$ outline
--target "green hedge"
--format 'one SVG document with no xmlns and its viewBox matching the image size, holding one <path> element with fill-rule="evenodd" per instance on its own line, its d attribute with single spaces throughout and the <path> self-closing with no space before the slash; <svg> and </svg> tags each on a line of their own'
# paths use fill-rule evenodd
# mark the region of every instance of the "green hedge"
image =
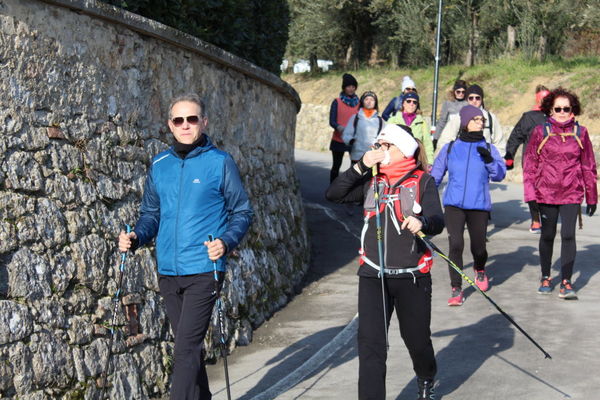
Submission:
<svg viewBox="0 0 600 400">
<path fill-rule="evenodd" d="M 280 71 L 279 67 L 284 55 L 288 38 L 289 14 L 287 0 L 104 0 L 108 3 L 176 28 L 248 60 L 265 69 L 278 75 Z"/>
</svg>

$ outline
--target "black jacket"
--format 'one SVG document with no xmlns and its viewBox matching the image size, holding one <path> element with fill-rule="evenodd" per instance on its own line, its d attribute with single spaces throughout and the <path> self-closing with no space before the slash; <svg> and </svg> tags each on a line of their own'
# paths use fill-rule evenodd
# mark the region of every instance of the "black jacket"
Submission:
<svg viewBox="0 0 600 400">
<path fill-rule="evenodd" d="M 522 153 L 523 151 L 523 157 L 532 131 L 535 126 L 542 125 L 546 122 L 546 115 L 541 111 L 532 110 L 524 113 L 513 129 L 507 142 L 505 159 L 513 159 L 519 146 L 523 144 Z"/>
<path fill-rule="evenodd" d="M 386 269 L 416 267 L 420 258 L 427 249 L 423 242 L 406 229 L 399 234 L 391 221 L 392 215 L 388 213 L 382 213 L 381 218 L 384 240 L 384 251 L 386 255 Z M 361 174 L 352 167 L 336 178 L 326 192 L 326 198 L 330 201 L 338 203 L 358 203 L 363 204 L 371 186 L 372 175 L 371 171 Z M 421 178 L 419 191 L 420 195 L 419 202 L 422 208 L 422 213 L 418 217 L 423 224 L 422 232 L 428 235 L 435 235 L 441 233 L 444 227 L 444 221 L 443 214 L 436 185 L 432 177 L 425 173 Z M 363 251 L 369 258 L 379 264 L 376 231 L 376 221 L 374 217 L 369 219 L 363 245 Z M 363 264 L 358 271 L 358 275 L 368 277 L 378 277 L 378 271 L 367 264 Z M 385 276 L 396 278 L 412 278 L 424 275 L 420 271 L 416 271 L 413 275 L 409 273 Z M 411 171 L 408 175 L 413 175 Z"/>
</svg>

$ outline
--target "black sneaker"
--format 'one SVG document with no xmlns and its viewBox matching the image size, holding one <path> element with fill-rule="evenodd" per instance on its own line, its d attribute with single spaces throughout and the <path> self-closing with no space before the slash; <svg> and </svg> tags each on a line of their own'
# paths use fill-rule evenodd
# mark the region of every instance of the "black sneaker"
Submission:
<svg viewBox="0 0 600 400">
<path fill-rule="evenodd" d="M 419 388 L 417 400 L 435 400 L 434 387 L 434 381 L 432 380 L 417 378 L 418 388 Z"/>
</svg>

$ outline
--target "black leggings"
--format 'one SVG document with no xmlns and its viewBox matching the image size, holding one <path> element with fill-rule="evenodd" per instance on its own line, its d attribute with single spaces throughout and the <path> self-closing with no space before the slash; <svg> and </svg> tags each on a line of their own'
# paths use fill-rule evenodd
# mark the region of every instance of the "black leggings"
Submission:
<svg viewBox="0 0 600 400">
<path fill-rule="evenodd" d="M 576 223 L 580 208 L 580 204 L 551 205 L 553 204 L 539 204 L 542 221 L 542 227 L 539 245 L 540 259 L 542 276 L 550 276 L 551 272 L 551 265 L 554 239 L 556 234 L 558 218 L 560 214 L 561 224 L 561 269 L 562 279 L 571 279 L 575 260 L 576 250 Z"/>
<path fill-rule="evenodd" d="M 385 278 L 386 296 L 386 306 L 388 327 L 394 308 L 398 319 L 401 336 L 409 352 L 416 375 L 421 379 L 433 380 L 437 369 L 431 337 L 430 325 L 431 317 L 431 276 L 427 275 L 416 279 Z M 358 388 L 360 400 L 385 400 L 386 363 L 387 355 L 383 316 L 383 300 L 381 292 L 381 282 L 379 278 L 360 277 L 358 302 L 359 314 L 358 341 L 359 369 L 359 381 Z"/>
<path fill-rule="evenodd" d="M 333 161 L 333 162 L 330 174 L 330 184 L 339 175 L 339 171 L 341 167 L 343 160 L 344 155 L 344 151 L 341 152 L 337 151 L 332 151 Z"/>
<path fill-rule="evenodd" d="M 487 260 L 488 256 L 486 248 L 486 240 L 487 226 L 489 218 L 489 212 L 481 210 L 468 210 L 446 205 L 445 210 L 445 223 L 449 238 L 449 258 L 461 269 L 463 269 L 464 229 L 466 223 L 469 235 L 475 270 L 481 271 L 485 269 L 485 264 Z M 449 266 L 451 287 L 462 288 L 462 279 L 459 273 Z"/>
<path fill-rule="evenodd" d="M 533 201 L 529 201 L 528 204 L 532 220 L 532 221 L 536 222 L 540 222 L 540 209 L 538 204 L 534 199 Z"/>
</svg>

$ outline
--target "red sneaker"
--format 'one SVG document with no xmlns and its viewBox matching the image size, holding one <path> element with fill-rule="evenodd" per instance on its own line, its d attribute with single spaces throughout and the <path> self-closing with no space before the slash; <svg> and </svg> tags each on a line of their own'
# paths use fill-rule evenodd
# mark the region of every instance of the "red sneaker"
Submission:
<svg viewBox="0 0 600 400">
<path fill-rule="evenodd" d="M 536 234 L 541 233 L 541 223 L 539 222 L 534 221 L 531 225 L 529 231 L 532 233 Z"/>
<path fill-rule="evenodd" d="M 448 300 L 448 305 L 451 306 L 460 306 L 462 305 L 464 300 L 463 295 L 463 291 L 462 293 L 461 288 L 452 288 L 452 292 L 451 296 Z"/>
<path fill-rule="evenodd" d="M 475 270 L 475 282 L 477 286 L 480 290 L 484 292 L 488 290 L 489 288 L 489 281 L 487 276 L 486 275 L 484 270 L 479 271 Z"/>
</svg>

